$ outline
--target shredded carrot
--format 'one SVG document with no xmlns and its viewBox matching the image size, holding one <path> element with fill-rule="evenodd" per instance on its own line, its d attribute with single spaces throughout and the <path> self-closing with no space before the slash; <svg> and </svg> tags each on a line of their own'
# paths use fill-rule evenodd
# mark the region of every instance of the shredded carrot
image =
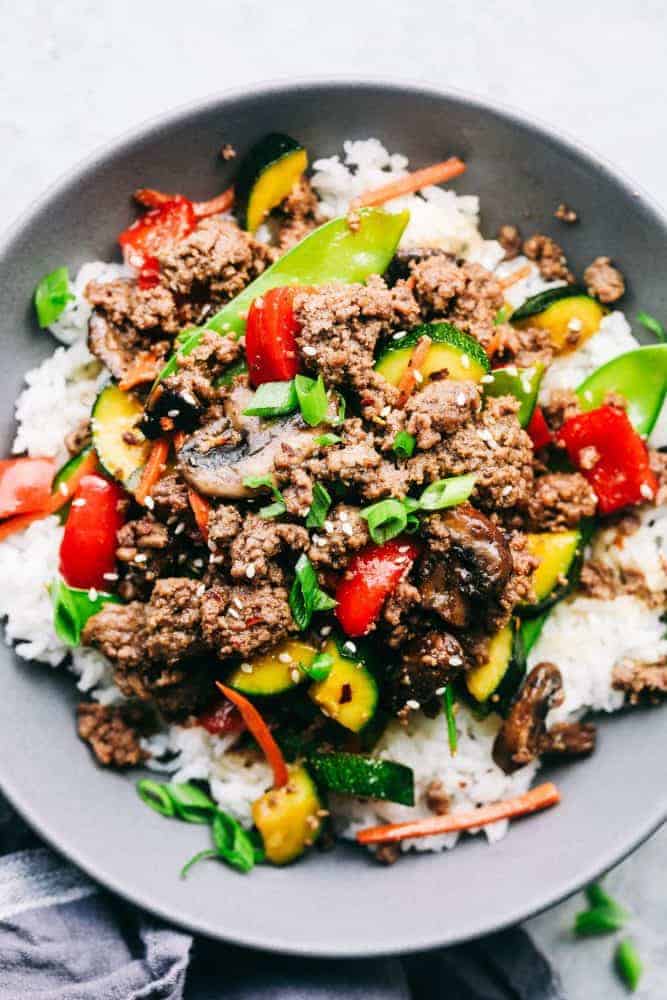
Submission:
<svg viewBox="0 0 667 1000">
<path fill-rule="evenodd" d="M 189 502 L 195 518 L 196 523 L 205 542 L 208 542 L 208 526 L 210 511 L 210 503 L 195 490 L 189 487 L 188 492 Z"/>
<path fill-rule="evenodd" d="M 381 205 L 395 198 L 418 191 L 425 187 L 443 183 L 459 176 L 466 170 L 466 164 L 455 156 L 444 161 L 416 171 L 380 187 L 366 192 L 352 201 L 349 209 L 354 212 L 360 208 Z"/>
<path fill-rule="evenodd" d="M 186 436 L 185 432 L 179 430 L 174 432 L 173 437 L 174 446 L 177 451 L 181 449 L 186 439 L 187 434 Z"/>
<path fill-rule="evenodd" d="M 237 707 L 248 729 L 260 746 L 273 770 L 274 780 L 274 787 L 278 788 L 282 787 L 287 783 L 289 775 L 283 755 L 268 726 L 253 704 L 244 696 L 238 692 L 224 685 L 220 682 L 216 682 L 217 687 L 225 697 Z"/>
<path fill-rule="evenodd" d="M 357 833 L 357 841 L 362 844 L 378 844 L 396 842 L 406 839 L 469 830 L 502 820 L 527 815 L 557 804 L 560 800 L 560 794 L 554 783 L 548 782 L 534 788 L 523 794 L 504 801 L 481 807 L 475 810 L 430 817 L 402 823 L 391 824 L 363 829 Z"/>
<path fill-rule="evenodd" d="M 60 488 L 55 491 L 48 502 L 42 510 L 27 514 L 14 516 L 0 523 L 0 542 L 29 526 L 33 522 L 55 513 L 71 500 L 84 476 L 95 472 L 97 468 L 97 454 L 92 450 L 82 461 L 80 465 L 67 481 L 62 483 Z"/>
<path fill-rule="evenodd" d="M 161 207 L 175 200 L 179 196 L 152 189 L 146 188 L 136 189 L 133 196 L 136 201 L 147 208 L 152 209 Z"/>
<path fill-rule="evenodd" d="M 159 373 L 161 366 L 161 362 L 153 355 L 142 352 L 128 369 L 123 378 L 119 381 L 118 386 L 122 391 L 128 391 L 139 385 L 149 382 L 153 382 Z"/>
<path fill-rule="evenodd" d="M 227 212 L 232 208 L 235 198 L 235 191 L 232 185 L 219 195 L 205 202 L 193 202 L 194 215 L 200 218 L 220 213 Z"/>
<path fill-rule="evenodd" d="M 517 283 L 527 277 L 532 273 L 532 267 L 529 263 L 514 271 L 506 277 L 499 279 L 499 283 L 503 289 L 506 289 Z"/>
<path fill-rule="evenodd" d="M 399 405 L 403 406 L 413 391 L 419 379 L 419 371 L 425 360 L 432 342 L 430 336 L 424 335 L 418 341 L 413 352 L 408 365 L 399 382 L 398 386 L 399 394 Z"/>
<path fill-rule="evenodd" d="M 148 496 L 164 470 L 169 452 L 170 442 L 168 438 L 160 438 L 154 443 L 148 459 L 142 473 L 135 495 L 137 502 L 143 505 Z"/>
</svg>

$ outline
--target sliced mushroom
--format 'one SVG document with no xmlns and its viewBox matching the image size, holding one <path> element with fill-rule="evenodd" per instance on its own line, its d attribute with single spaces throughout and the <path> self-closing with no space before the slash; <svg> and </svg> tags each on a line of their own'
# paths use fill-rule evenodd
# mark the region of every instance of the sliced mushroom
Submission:
<svg viewBox="0 0 667 1000">
<path fill-rule="evenodd" d="M 144 415 L 141 422 L 141 430 L 147 438 L 152 439 L 162 436 L 165 432 L 162 422 L 166 417 L 175 429 L 190 432 L 197 428 L 202 412 L 202 408 L 198 400 L 191 394 L 176 391 L 164 383 L 159 383 L 151 392 L 148 398 Z"/>
<path fill-rule="evenodd" d="M 456 677 L 462 670 L 464 661 L 462 648 L 456 638 L 446 632 L 434 630 L 416 638 L 407 643 L 401 650 L 402 660 L 399 670 L 389 685 L 389 700 L 393 711 L 400 711 L 410 702 L 418 703 L 420 707 L 428 706 L 438 691 Z"/>
<path fill-rule="evenodd" d="M 545 745 L 546 729 L 545 720 L 550 709 L 560 706 L 564 700 L 561 672 L 553 663 L 543 662 L 536 665 L 529 673 L 519 694 L 497 735 L 493 749 L 494 762 L 508 775 L 530 762 L 540 755 Z"/>
<path fill-rule="evenodd" d="M 231 500 L 254 496 L 254 491 L 243 484 L 248 477 L 266 476 L 271 474 L 275 457 L 284 443 L 296 449 L 304 439 L 313 437 L 313 429 L 307 428 L 299 416 L 295 415 L 271 422 L 245 417 L 239 421 L 240 426 L 235 426 L 229 418 L 220 419 L 194 433 L 185 443 L 178 454 L 179 468 L 186 481 L 204 495 Z"/>
</svg>

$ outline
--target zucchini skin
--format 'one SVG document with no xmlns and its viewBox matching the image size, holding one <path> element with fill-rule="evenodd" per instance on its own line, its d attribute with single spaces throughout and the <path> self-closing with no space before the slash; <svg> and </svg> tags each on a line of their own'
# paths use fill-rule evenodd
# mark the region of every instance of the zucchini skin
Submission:
<svg viewBox="0 0 667 1000">
<path fill-rule="evenodd" d="M 414 806 L 414 777 L 412 769 L 402 764 L 345 752 L 311 753 L 307 760 L 308 767 L 318 783 L 332 791 L 360 797 L 386 800 L 408 806 Z"/>
<path fill-rule="evenodd" d="M 591 298 L 581 286 L 571 285 L 565 285 L 543 291 L 529 298 L 511 314 L 509 321 L 513 324 L 529 318 L 543 312 L 556 301 L 566 298 L 581 296 Z"/>
<path fill-rule="evenodd" d="M 239 220 L 244 229 L 249 229 L 249 211 L 251 199 L 255 186 L 264 173 L 272 166 L 289 155 L 306 151 L 300 142 L 285 134 L 281 133 L 269 133 L 263 137 L 250 149 L 241 162 L 235 184 Z"/>
<path fill-rule="evenodd" d="M 540 601 L 530 605 L 518 605 L 515 609 L 515 613 L 521 618 L 534 618 L 542 615 L 567 596 L 575 589 L 578 584 L 585 559 L 585 549 L 595 530 L 595 518 L 589 518 L 582 522 L 579 527 L 581 537 L 575 554 L 568 569 L 566 582 L 556 587 Z"/>
<path fill-rule="evenodd" d="M 491 364 L 486 353 L 479 343 L 467 334 L 460 330 L 453 324 L 445 322 L 423 324 L 409 331 L 406 336 L 397 341 L 392 341 L 386 345 L 376 360 L 376 367 L 388 356 L 392 353 L 414 347 L 423 336 L 429 336 L 434 344 L 443 344 L 458 350 L 469 355 L 472 361 L 478 364 L 488 373 Z"/>
</svg>

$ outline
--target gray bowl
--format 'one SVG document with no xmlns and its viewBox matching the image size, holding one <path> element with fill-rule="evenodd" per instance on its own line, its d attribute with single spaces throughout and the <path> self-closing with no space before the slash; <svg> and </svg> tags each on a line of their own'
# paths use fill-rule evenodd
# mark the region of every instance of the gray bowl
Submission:
<svg viewBox="0 0 667 1000">
<path fill-rule="evenodd" d="M 470 938 L 518 921 L 571 893 L 632 850 L 665 819 L 667 800 L 664 782 L 665 716 L 659 711 L 638 712 L 602 721 L 599 750 L 592 760 L 557 770 L 563 801 L 559 808 L 516 823 L 507 838 L 491 846 L 480 837 L 442 855 L 412 855 L 387 871 L 353 845 L 310 857 L 287 870 L 263 867 L 244 877 L 213 863 L 196 868 L 185 883 L 177 875 L 184 860 L 207 843 L 204 829 L 168 822 L 147 809 L 136 796 L 133 778 L 97 768 L 75 734 L 73 714 L 77 698 L 70 676 L 17 660 L 3 647 L 0 707 L 0 785 L 17 809 L 48 842 L 100 882 L 135 903 L 191 930 L 247 945 L 300 954 L 349 957 L 421 949 Z M 57 266 L 116 256 L 115 236 L 133 216 L 130 193 L 141 184 L 182 191 L 195 198 L 206 198 L 226 187 L 234 168 L 217 157 L 221 142 L 231 142 L 241 153 L 262 133 L 279 130 L 299 136 L 313 157 L 338 153 L 344 139 L 377 136 L 391 149 L 406 152 L 414 168 L 458 153 L 470 166 L 456 190 L 481 194 L 483 228 L 490 234 L 504 221 L 519 221 L 526 232 L 537 230 L 562 238 L 577 271 L 600 252 L 618 259 L 630 280 L 625 307 L 632 316 L 640 307 L 659 316 L 666 314 L 667 224 L 656 208 L 631 185 L 595 157 L 525 118 L 462 96 L 411 86 L 357 82 L 329 82 L 265 87 L 201 102 L 142 128 L 98 154 L 52 189 L 21 221 L 0 247 L 0 332 L 5 360 L 1 370 L 4 454 L 12 438 L 12 404 L 25 372 L 54 349 L 49 336 L 36 330 L 30 299 L 38 277 Z M 582 223 L 566 229 L 552 217 L 555 206 L 564 199 L 579 209 Z"/>
</svg>

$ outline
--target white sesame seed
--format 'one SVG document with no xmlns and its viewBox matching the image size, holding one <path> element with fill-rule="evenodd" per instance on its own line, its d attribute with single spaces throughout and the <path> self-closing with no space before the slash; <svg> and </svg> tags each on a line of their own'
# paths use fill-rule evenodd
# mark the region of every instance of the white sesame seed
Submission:
<svg viewBox="0 0 667 1000">
<path fill-rule="evenodd" d="M 495 381 L 494 376 L 490 374 L 486 374 L 480 379 L 481 383 L 488 384 L 492 383 Z"/>
<path fill-rule="evenodd" d="M 583 323 L 581 319 L 577 317 L 572 317 L 568 323 L 568 330 L 574 332 L 580 332 L 583 327 Z"/>
<path fill-rule="evenodd" d="M 456 397 L 456 404 L 460 407 L 465 406 L 467 398 L 464 392 L 460 392 Z"/>
<path fill-rule="evenodd" d="M 357 652 L 357 648 L 356 644 L 349 640 L 344 643 L 342 648 L 347 652 L 349 652 L 353 654 Z"/>
<path fill-rule="evenodd" d="M 640 492 L 643 497 L 649 500 L 653 499 L 654 494 L 653 491 L 649 485 L 643 482 L 640 487 Z"/>
<path fill-rule="evenodd" d="M 285 651 L 278 655 L 278 660 L 282 663 L 286 664 L 292 662 L 292 657 L 289 653 Z"/>
<path fill-rule="evenodd" d="M 312 357 L 316 356 L 317 352 L 316 348 L 310 345 L 305 345 L 302 349 L 302 353 L 307 356 Z"/>
<path fill-rule="evenodd" d="M 147 562 L 147 555 L 143 553 L 139 553 L 135 556 L 134 561 L 136 563 L 143 563 Z"/>
<path fill-rule="evenodd" d="M 86 500 L 83 498 L 78 498 L 72 501 L 72 507 L 76 507 L 78 508 L 82 507 L 86 505 Z"/>
<path fill-rule="evenodd" d="M 318 547 L 322 547 L 326 545 L 326 540 L 323 536 L 318 536 L 314 539 L 315 543 Z"/>
<path fill-rule="evenodd" d="M 517 376 L 518 374 L 518 370 L 516 366 L 517 365 L 507 365 L 506 368 L 507 373 L 512 376 Z"/>
<path fill-rule="evenodd" d="M 294 668 L 290 673 L 290 676 L 294 684 L 298 684 L 301 678 L 301 675 L 298 669 Z"/>
<path fill-rule="evenodd" d="M 246 568 L 246 577 L 249 579 L 254 579 L 256 571 L 254 563 L 250 563 Z"/>
<path fill-rule="evenodd" d="M 510 484 L 506 484 L 501 491 L 501 496 L 507 496 L 512 493 L 513 488 Z"/>
<path fill-rule="evenodd" d="M 172 526 L 177 520 L 177 515 L 171 515 L 167 518 L 167 522 L 166 522 L 168 526 Z"/>
<path fill-rule="evenodd" d="M 233 596 L 232 600 L 235 605 L 239 610 L 243 610 L 243 603 L 237 596 Z"/>
<path fill-rule="evenodd" d="M 173 419 L 174 418 L 178 417 L 180 413 L 180 410 L 176 409 L 172 409 L 168 411 L 167 412 L 167 416 Z"/>
<path fill-rule="evenodd" d="M 252 673 L 253 669 L 252 665 L 247 662 L 243 662 L 240 666 L 241 671 L 248 674 Z"/>
<path fill-rule="evenodd" d="M 178 564 L 182 564 L 186 561 L 187 557 L 187 553 L 180 553 L 177 558 L 177 560 Z"/>
<path fill-rule="evenodd" d="M 341 522 L 345 522 L 349 520 L 349 515 L 347 511 L 343 510 L 341 510 L 338 515 L 339 519 Z"/>
<path fill-rule="evenodd" d="M 464 368 L 469 368 L 471 363 L 468 355 L 464 353 L 464 354 L 461 355 L 461 363 Z"/>
<path fill-rule="evenodd" d="M 455 667 L 463 665 L 463 660 L 461 656 L 457 655 L 454 655 L 449 658 L 449 662 L 450 666 Z"/>
<path fill-rule="evenodd" d="M 204 562 L 202 558 L 197 558 L 193 560 L 193 566 L 198 569 L 199 569 L 203 568 L 204 564 Z"/>
<path fill-rule="evenodd" d="M 423 375 L 419 370 L 415 370 L 414 375 L 415 381 L 417 384 L 421 384 L 424 380 L 424 376 Z"/>
<path fill-rule="evenodd" d="M 412 710 L 417 710 L 420 708 L 420 704 L 417 700 L 413 699 L 409 699 L 406 703 L 406 707 Z"/>
<path fill-rule="evenodd" d="M 331 520 L 327 520 L 323 523 L 323 527 L 326 533 L 330 533 L 333 532 L 334 528 L 333 522 Z"/>
<path fill-rule="evenodd" d="M 387 417 L 391 412 L 391 406 L 387 405 L 380 410 L 380 416 L 383 417 Z"/>
<path fill-rule="evenodd" d="M 350 538 L 354 532 L 353 526 L 348 522 L 342 524 L 342 529 L 343 533 Z"/>
<path fill-rule="evenodd" d="M 92 602 L 96 601 L 98 597 L 98 592 L 95 587 L 91 587 L 88 591 L 88 599 Z"/>
<path fill-rule="evenodd" d="M 119 578 L 118 574 L 114 572 L 103 573 L 103 578 L 108 581 L 113 582 L 118 580 Z"/>
<path fill-rule="evenodd" d="M 593 395 L 591 390 L 585 390 L 583 394 L 587 402 L 591 402 L 593 398 Z"/>
<path fill-rule="evenodd" d="M 329 626 L 323 626 L 320 630 L 320 635 L 324 637 L 328 636 L 331 632 L 333 627 Z"/>
<path fill-rule="evenodd" d="M 409 546 L 405 545 L 401 545 L 400 547 L 399 545 L 398 551 L 400 554 L 404 554 L 408 552 L 409 550 Z"/>
<path fill-rule="evenodd" d="M 176 535 L 180 535 L 185 529 L 185 523 L 183 522 L 179 522 L 176 526 L 174 530 L 174 534 Z"/>
<path fill-rule="evenodd" d="M 228 615 L 233 618 L 237 620 L 240 620 L 240 615 L 238 611 L 233 607 L 228 607 L 227 612 Z"/>
<path fill-rule="evenodd" d="M 183 400 L 192 406 L 196 407 L 198 406 L 198 402 L 191 393 L 185 391 L 182 395 Z"/>
<path fill-rule="evenodd" d="M 445 693 L 446 689 L 446 685 L 441 687 L 437 688 L 435 692 L 436 696 L 441 696 Z"/>
<path fill-rule="evenodd" d="M 65 482 L 61 482 L 58 487 L 60 492 L 63 496 L 67 496 L 69 491 L 68 490 L 67 484 Z"/>
<path fill-rule="evenodd" d="M 399 331 L 394 334 L 392 339 L 395 340 L 400 340 L 404 338 L 407 334 L 407 331 Z"/>
<path fill-rule="evenodd" d="M 155 505 L 153 498 L 150 495 L 145 497 L 144 503 L 147 509 L 152 510 L 154 509 Z"/>
<path fill-rule="evenodd" d="M 196 591 L 196 595 L 200 597 L 204 595 L 206 588 L 205 584 L 201 583 L 197 588 Z"/>
</svg>

